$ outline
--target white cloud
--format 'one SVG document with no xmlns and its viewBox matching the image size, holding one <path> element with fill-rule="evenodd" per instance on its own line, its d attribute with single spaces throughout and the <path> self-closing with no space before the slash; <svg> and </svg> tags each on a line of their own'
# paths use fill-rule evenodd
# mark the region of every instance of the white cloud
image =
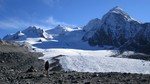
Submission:
<svg viewBox="0 0 150 84">
<path fill-rule="evenodd" d="M 14 18 L 10 18 L 5 20 L 0 21 L 0 29 L 20 29 L 25 28 L 29 26 L 35 26 L 43 28 L 47 28 L 46 27 L 37 23 L 33 23 L 26 21 L 25 21 L 18 19 Z"/>
<path fill-rule="evenodd" d="M 67 26 L 71 27 L 75 27 L 75 25 L 68 24 L 64 22 L 61 22 L 56 20 L 52 17 L 48 17 L 47 19 L 43 20 L 33 20 L 32 22 L 30 21 L 25 21 L 20 19 L 14 18 L 8 18 L 4 20 L 0 20 L 0 29 L 23 29 L 28 27 L 29 26 L 35 26 L 45 29 L 53 28 L 58 25 Z"/>
<path fill-rule="evenodd" d="M 75 25 L 70 24 L 63 22 L 58 21 L 56 20 L 51 16 L 49 17 L 45 20 L 44 21 L 44 22 L 53 26 L 62 25 L 62 26 L 66 26 L 75 27 Z"/>
<path fill-rule="evenodd" d="M 9 28 L 14 29 L 19 29 L 17 28 L 22 27 L 28 24 L 20 20 L 11 18 L 10 19 L 2 20 L 0 22 L 0 28 L 3 29 L 9 29 L 7 28 L 11 29 Z"/>
</svg>

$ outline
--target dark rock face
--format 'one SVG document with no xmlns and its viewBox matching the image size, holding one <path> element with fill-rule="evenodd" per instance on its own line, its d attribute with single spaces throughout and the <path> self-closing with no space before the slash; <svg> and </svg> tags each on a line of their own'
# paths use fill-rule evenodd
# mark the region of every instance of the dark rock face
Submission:
<svg viewBox="0 0 150 84">
<path fill-rule="evenodd" d="M 89 39 L 94 33 L 101 25 L 101 20 L 97 18 L 94 18 L 96 19 L 91 19 L 93 20 L 89 21 L 87 25 L 83 27 L 83 31 L 85 31 L 86 32 L 82 39 L 84 41 L 90 40 Z"/>
<path fill-rule="evenodd" d="M 58 58 L 66 55 L 59 55 L 54 57 L 50 60 L 54 61 L 50 64 L 50 69 L 51 67 L 50 71 L 64 71 L 61 64 L 59 63 L 59 59 Z"/>
<path fill-rule="evenodd" d="M 98 28 L 97 29 L 93 35 L 88 39 L 88 43 L 92 46 L 96 46 L 96 45 L 100 46 L 104 46 L 105 45 L 119 47 L 117 48 L 128 50 L 134 50 L 139 52 L 143 52 L 144 48 L 145 49 L 147 50 L 146 53 L 149 52 L 150 52 L 150 50 L 148 50 L 146 49 L 150 49 L 150 35 L 149 37 L 150 31 L 150 23 L 144 23 L 144 24 L 137 21 L 133 19 L 126 13 L 121 9 L 118 7 L 116 7 L 112 9 L 105 15 L 104 16 L 101 21 L 101 26 Z"/>
<path fill-rule="evenodd" d="M 150 25 L 149 27 L 150 23 L 144 23 L 146 24 L 142 24 L 142 28 L 143 27 L 139 32 L 138 31 L 132 40 L 128 41 L 128 43 L 126 43 L 123 47 L 128 50 L 134 50 L 138 52 L 148 53 L 149 55 L 150 49 L 150 36 L 149 38 L 150 30 Z"/>
</svg>

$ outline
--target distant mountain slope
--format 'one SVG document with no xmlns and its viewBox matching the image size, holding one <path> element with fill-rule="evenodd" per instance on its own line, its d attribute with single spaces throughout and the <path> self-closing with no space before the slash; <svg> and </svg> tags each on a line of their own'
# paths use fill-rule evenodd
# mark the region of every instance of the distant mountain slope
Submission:
<svg viewBox="0 0 150 84">
<path fill-rule="evenodd" d="M 3 40 L 23 40 L 27 38 L 35 38 L 39 37 L 48 38 L 53 38 L 48 34 L 43 30 L 43 29 L 35 27 L 36 26 L 31 26 L 26 29 L 22 31 L 20 31 L 14 34 L 9 34 L 4 37 Z"/>
<path fill-rule="evenodd" d="M 103 16 L 102 19 L 96 18 L 89 21 L 87 25 L 86 25 L 82 28 L 74 28 L 66 27 L 59 25 L 52 29 L 45 31 L 42 29 L 34 27 L 30 27 L 22 31 L 20 31 L 12 35 L 7 35 L 2 39 L 7 40 L 15 40 L 19 41 L 32 40 L 32 38 L 34 38 L 33 41 L 42 42 L 44 43 L 35 44 L 35 45 L 42 46 L 44 45 L 38 45 L 40 44 L 52 45 L 50 46 L 46 46 L 46 48 L 52 48 L 53 45 L 54 49 L 56 47 L 61 47 L 61 48 L 65 46 L 65 48 L 69 47 L 70 48 L 77 48 L 77 45 L 79 50 L 79 48 L 84 49 L 82 48 L 84 47 L 89 49 L 89 45 L 94 46 L 105 47 L 104 49 L 107 47 L 105 46 L 109 47 L 106 49 L 114 49 L 129 50 L 140 52 L 149 53 L 150 51 L 150 35 L 149 37 L 150 31 L 150 23 L 143 23 L 136 20 L 131 17 L 124 11 L 119 7 L 114 7 Z M 87 43 L 90 44 L 85 46 L 86 42 L 89 42 Z M 54 45 L 51 44 L 55 43 L 54 44 Z"/>
<path fill-rule="evenodd" d="M 31 44 L 27 43 L 28 42 L 19 43 L 12 41 L 6 41 L 0 40 L 0 52 L 27 52 L 32 51 L 32 47 Z"/>
<path fill-rule="evenodd" d="M 54 28 L 46 31 L 47 33 L 53 35 L 51 36 L 56 36 L 63 35 L 68 32 L 74 31 L 74 29 L 69 27 L 66 27 L 59 25 Z"/>
<path fill-rule="evenodd" d="M 150 40 L 149 35 L 150 27 L 149 25 L 150 23 L 142 23 L 137 21 L 132 18 L 125 12 L 120 8 L 118 7 L 114 7 L 114 8 L 109 11 L 109 12 L 104 15 L 101 21 L 101 23 L 100 27 L 96 30 L 91 38 L 89 38 L 88 43 L 93 46 L 97 46 L 95 45 L 102 46 L 106 45 L 110 46 L 121 47 L 121 49 L 129 50 L 133 50 L 141 52 L 143 52 L 145 48 L 146 49 L 150 48 Z M 150 50 L 146 50 L 146 52 L 149 52 Z"/>
<path fill-rule="evenodd" d="M 149 55 L 138 52 L 150 53 L 150 23 L 142 23 L 132 18 L 125 12 L 120 8 L 116 7 L 107 12 L 101 20 L 97 18 L 90 21 L 87 25 L 82 28 L 74 28 L 64 27 L 59 25 L 52 29 L 46 31 L 46 32 L 42 29 L 34 27 L 30 27 L 22 31 L 20 31 L 15 34 L 8 36 L 4 37 L 4 40 L 14 40 L 18 42 L 27 42 L 31 44 L 33 49 L 38 52 L 42 52 L 44 55 L 41 59 L 47 60 L 53 65 L 52 68 L 62 66 L 60 67 L 66 71 L 92 72 L 116 72 L 139 73 L 150 74 L 149 68 L 150 62 L 145 61 L 141 60 L 134 60 L 136 59 L 140 59 L 149 60 Z M 127 50 L 125 54 L 123 50 Z M 134 59 L 127 59 L 129 58 L 136 58 Z M 128 53 L 128 50 L 132 50 L 130 51 Z M 114 58 L 116 57 L 121 57 L 119 58 Z M 58 66 L 56 63 L 60 64 Z"/>
<path fill-rule="evenodd" d="M 92 38 L 90 38 L 89 42 L 91 45 L 95 45 L 95 44 L 100 46 L 101 45 L 111 45 L 118 46 L 122 45 L 128 41 L 128 40 L 133 38 L 138 31 L 142 28 L 140 24 L 141 23 L 139 23 L 135 21 L 126 13 L 120 8 L 118 7 L 114 7 L 116 8 L 111 9 L 108 13 L 103 16 L 101 25 L 95 33 Z"/>
<path fill-rule="evenodd" d="M 97 18 L 90 20 L 87 25 L 83 27 L 83 31 L 85 31 L 86 32 L 82 39 L 82 40 L 86 41 L 90 39 L 88 38 L 91 38 L 97 29 L 100 28 L 101 24 L 101 20 Z"/>
</svg>

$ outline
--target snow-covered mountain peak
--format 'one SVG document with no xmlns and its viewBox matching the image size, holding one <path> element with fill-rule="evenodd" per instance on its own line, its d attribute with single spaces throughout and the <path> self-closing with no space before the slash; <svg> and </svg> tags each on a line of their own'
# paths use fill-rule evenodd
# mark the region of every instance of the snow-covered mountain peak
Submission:
<svg viewBox="0 0 150 84">
<path fill-rule="evenodd" d="M 20 31 L 16 33 L 18 36 L 24 36 L 24 32 L 23 34 L 22 31 Z"/>
<path fill-rule="evenodd" d="M 83 27 L 83 30 L 86 32 L 82 39 L 82 40 L 87 41 L 88 39 L 92 37 L 96 30 L 100 28 L 101 24 L 101 20 L 99 18 L 95 18 L 95 19 L 90 20 L 87 25 Z"/>
<path fill-rule="evenodd" d="M 53 38 L 48 34 L 43 30 L 43 29 L 35 27 L 36 26 L 29 26 L 28 28 L 22 31 L 19 31 L 14 34 L 10 35 L 6 35 L 3 39 L 4 40 L 20 40 L 28 38 L 35 38 L 39 37 L 48 38 Z"/>
<path fill-rule="evenodd" d="M 33 31 L 31 32 L 36 31 L 45 31 L 43 29 L 39 28 L 38 28 L 35 26 L 30 26 L 26 29 L 22 31 L 26 33 L 29 32 L 30 32 Z"/>
<path fill-rule="evenodd" d="M 95 30 L 95 29 L 100 27 L 101 21 L 99 18 L 95 18 L 95 19 L 90 20 L 87 25 L 83 27 L 83 30 L 86 31 L 91 31 Z"/>
<path fill-rule="evenodd" d="M 86 32 L 86 36 L 83 37 L 85 41 L 88 40 L 88 43 L 93 46 L 97 45 L 100 46 L 108 45 L 118 47 L 121 49 L 133 50 L 135 51 L 146 52 L 144 51 L 149 52 L 148 47 L 150 47 L 149 42 L 150 44 L 149 33 L 150 27 L 146 24 L 144 24 L 136 20 L 131 17 L 119 7 L 114 7 L 114 8 L 109 11 L 109 12 L 104 15 L 101 21 L 101 24 L 99 28 L 93 33 L 92 37 L 91 34 L 88 34 Z M 90 39 L 89 36 L 89 35 L 90 35 Z"/>
<path fill-rule="evenodd" d="M 58 25 L 53 29 L 58 30 L 70 31 L 74 31 L 72 30 L 74 29 L 66 26 Z"/>
<path fill-rule="evenodd" d="M 63 29 L 63 26 L 62 25 L 58 25 L 54 28 L 57 29 Z"/>
<path fill-rule="evenodd" d="M 118 6 L 117 6 L 113 8 L 108 12 L 111 13 L 123 13 L 121 14 L 126 13 L 122 10 L 124 9 L 122 9 Z"/>
<path fill-rule="evenodd" d="M 130 18 L 130 16 L 122 9 L 118 6 L 117 6 L 113 8 L 107 13 L 114 13 L 122 15 L 128 17 L 126 18 Z"/>
<path fill-rule="evenodd" d="M 13 34 L 9 34 L 4 37 L 3 40 L 11 40 L 20 39 L 24 39 L 26 37 L 24 33 L 21 31 L 16 32 L 18 33 Z"/>
<path fill-rule="evenodd" d="M 74 31 L 74 29 L 69 27 L 59 25 L 54 28 L 46 31 L 47 33 L 52 35 L 53 36 L 63 35 L 64 34 L 68 32 Z"/>
<path fill-rule="evenodd" d="M 35 27 L 36 26 L 29 26 L 28 28 L 22 31 L 27 37 L 41 37 L 48 38 L 49 36 L 43 29 Z"/>
<path fill-rule="evenodd" d="M 104 21 L 108 19 L 111 20 L 119 18 L 120 19 L 127 21 L 132 21 L 134 19 L 128 15 L 124 10 L 117 6 L 115 7 L 108 11 L 110 12 L 106 13 L 102 19 L 102 21 Z"/>
</svg>

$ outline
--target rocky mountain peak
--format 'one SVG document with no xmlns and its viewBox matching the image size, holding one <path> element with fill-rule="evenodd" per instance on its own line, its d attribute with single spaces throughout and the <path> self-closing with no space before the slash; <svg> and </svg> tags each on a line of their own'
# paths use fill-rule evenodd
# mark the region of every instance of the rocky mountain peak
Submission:
<svg viewBox="0 0 150 84">
<path fill-rule="evenodd" d="M 19 36 L 24 36 L 24 32 L 23 34 L 22 31 L 18 31 L 16 34 Z"/>
<path fill-rule="evenodd" d="M 63 29 L 64 27 L 60 25 L 58 25 L 53 29 Z"/>
<path fill-rule="evenodd" d="M 63 35 L 68 32 L 74 31 L 74 29 L 72 28 L 60 25 L 57 25 L 57 26 L 53 28 L 46 31 L 47 33 L 53 36 L 56 36 Z"/>
<path fill-rule="evenodd" d="M 26 33 L 27 32 L 39 31 L 43 31 L 44 30 L 35 26 L 30 26 L 26 29 L 22 31 Z"/>
<path fill-rule="evenodd" d="M 118 6 L 113 8 L 110 11 L 103 16 L 100 27 L 93 33 L 91 34 L 93 35 L 89 37 L 91 38 L 86 38 L 90 36 L 87 33 L 83 40 L 86 41 L 88 40 L 88 43 L 93 46 L 99 45 L 97 46 L 103 46 L 107 45 L 108 46 L 112 46 L 116 47 L 120 49 L 128 50 L 132 50 L 140 52 L 148 53 L 150 51 L 149 46 L 150 48 L 150 38 L 149 40 L 150 28 L 149 23 L 143 23 L 136 20 L 132 18 L 124 11 L 119 7 Z"/>
<path fill-rule="evenodd" d="M 41 37 L 48 38 L 49 36 L 43 29 L 35 27 L 36 26 L 29 26 L 28 28 L 22 31 L 27 37 Z"/>
<path fill-rule="evenodd" d="M 4 40 L 19 40 L 27 38 L 32 38 L 39 37 L 48 38 L 51 36 L 47 34 L 43 29 L 35 27 L 36 26 L 29 26 L 28 28 L 22 31 L 19 31 L 14 34 L 10 35 L 6 35 L 3 39 Z"/>
<path fill-rule="evenodd" d="M 109 20 L 113 21 L 117 19 L 128 21 L 132 21 L 134 19 L 127 14 L 129 13 L 127 13 L 122 9 L 119 7 L 117 6 L 113 8 L 106 13 L 102 19 L 102 21 L 105 21 L 109 19 Z"/>
<path fill-rule="evenodd" d="M 87 25 L 83 27 L 83 30 L 86 31 L 92 31 L 99 27 L 100 27 L 101 21 L 99 18 L 95 18 L 95 19 L 90 20 Z"/>
<path fill-rule="evenodd" d="M 124 15 L 128 13 L 125 13 L 123 9 L 118 6 L 117 6 L 113 8 L 108 12 L 110 13 L 114 13 L 123 14 Z"/>
</svg>

